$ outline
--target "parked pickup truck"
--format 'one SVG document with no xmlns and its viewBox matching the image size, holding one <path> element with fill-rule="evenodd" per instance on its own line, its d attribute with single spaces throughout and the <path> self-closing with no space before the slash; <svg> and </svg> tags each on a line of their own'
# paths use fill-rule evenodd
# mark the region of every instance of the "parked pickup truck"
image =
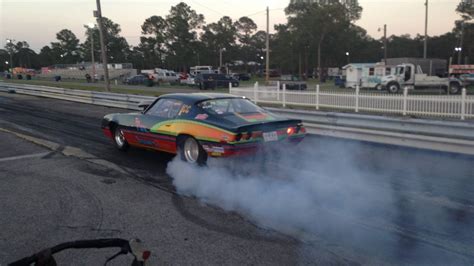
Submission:
<svg viewBox="0 0 474 266">
<path fill-rule="evenodd" d="M 280 79 L 280 89 L 283 89 L 283 85 L 286 85 L 286 89 L 289 90 L 307 90 L 307 84 L 305 81 L 301 81 L 297 76 L 291 75 L 282 75 Z"/>
<path fill-rule="evenodd" d="M 442 78 L 435 76 L 429 76 L 426 74 L 424 74 L 420 66 L 416 66 L 416 68 L 414 64 L 401 64 L 396 67 L 396 71 L 394 75 L 383 76 L 381 84 L 383 89 L 387 89 L 389 93 L 398 93 L 402 88 L 407 87 L 410 89 L 442 89 L 446 91 L 450 94 L 457 94 L 461 92 L 462 87 L 462 83 L 459 79 L 453 78 Z"/>
</svg>

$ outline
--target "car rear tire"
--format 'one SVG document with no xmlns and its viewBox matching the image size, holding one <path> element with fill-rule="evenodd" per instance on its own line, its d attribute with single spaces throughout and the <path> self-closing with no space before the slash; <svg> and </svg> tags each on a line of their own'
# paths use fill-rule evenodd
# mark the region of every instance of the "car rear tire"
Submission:
<svg viewBox="0 0 474 266">
<path fill-rule="evenodd" d="M 189 137 L 185 137 L 181 138 L 178 149 L 181 160 L 182 160 L 188 163 L 200 166 L 202 166 L 206 165 L 207 159 L 208 157 L 206 152 L 195 138 L 188 136 Z"/>
<path fill-rule="evenodd" d="M 126 151 L 129 149 L 129 145 L 124 136 L 122 129 L 119 127 L 115 127 L 113 130 L 113 138 L 116 148 L 120 150 L 121 151 Z"/>
</svg>

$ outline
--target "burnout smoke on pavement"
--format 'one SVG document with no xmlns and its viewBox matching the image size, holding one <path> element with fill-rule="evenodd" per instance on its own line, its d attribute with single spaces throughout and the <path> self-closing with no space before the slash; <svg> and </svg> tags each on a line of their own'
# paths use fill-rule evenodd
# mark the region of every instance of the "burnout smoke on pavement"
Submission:
<svg viewBox="0 0 474 266">
<path fill-rule="evenodd" d="M 207 167 L 198 167 L 182 162 L 177 156 L 168 166 L 167 170 L 179 194 L 195 197 L 207 204 L 218 206 L 227 211 L 235 211 L 259 226 L 288 234 L 301 239 L 322 238 L 333 244 L 355 246 L 370 253 L 375 253 L 383 259 L 387 256 L 396 258 L 394 262 L 420 262 L 419 258 L 433 252 L 412 244 L 406 251 L 399 241 L 410 234 L 399 228 L 406 224 L 412 231 L 421 225 L 426 229 L 443 227 L 451 223 L 450 218 L 438 210 L 434 211 L 422 202 L 418 202 L 403 191 L 405 186 L 413 188 L 421 186 L 417 169 L 402 174 L 377 168 L 368 161 L 369 155 L 361 149 L 358 143 L 342 142 L 338 145 L 330 144 L 312 139 L 307 139 L 295 148 L 287 150 L 272 150 L 263 155 L 232 159 L 210 159 Z M 397 160 L 403 161 L 403 158 L 391 158 L 392 165 Z M 401 253 L 407 261 L 400 260 Z"/>
</svg>

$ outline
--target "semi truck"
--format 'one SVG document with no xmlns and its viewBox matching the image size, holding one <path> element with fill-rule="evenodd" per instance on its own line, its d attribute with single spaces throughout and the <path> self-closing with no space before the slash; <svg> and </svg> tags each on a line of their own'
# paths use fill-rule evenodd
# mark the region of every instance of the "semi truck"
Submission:
<svg viewBox="0 0 474 266">
<path fill-rule="evenodd" d="M 453 78 L 441 78 L 437 76 L 429 76 L 423 73 L 422 68 L 418 65 L 409 63 L 397 65 L 395 74 L 382 77 L 382 88 L 388 90 L 389 93 L 398 93 L 401 89 L 406 87 L 409 89 L 442 89 L 451 94 L 457 94 L 461 92 L 462 87 L 462 83 L 459 79 Z"/>
</svg>

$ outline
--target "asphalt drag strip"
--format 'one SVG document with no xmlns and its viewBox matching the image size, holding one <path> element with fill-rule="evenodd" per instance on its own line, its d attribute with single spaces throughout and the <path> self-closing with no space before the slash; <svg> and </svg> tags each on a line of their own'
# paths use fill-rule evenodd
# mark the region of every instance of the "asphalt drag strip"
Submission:
<svg viewBox="0 0 474 266">
<path fill-rule="evenodd" d="M 165 264 L 204 264 L 208 265 L 239 264 L 257 264 L 280 265 L 309 264 L 316 262 L 341 264 L 354 263 L 351 259 L 331 252 L 321 245 L 310 253 L 302 252 L 302 243 L 279 233 L 258 228 L 237 215 L 203 205 L 191 198 L 180 197 L 173 193 L 158 189 L 108 164 L 94 162 L 95 158 L 77 148 L 68 147 L 13 132 L 0 131 L 1 147 L 0 158 L 9 158 L 35 154 L 45 154 L 45 156 L 31 156 L 20 159 L 0 162 L 0 226 L 2 230 L 0 245 L 0 261 L 2 265 L 62 242 L 84 239 L 107 238 L 140 238 L 152 252 L 150 265 Z M 56 258 L 60 265 L 93 265 L 102 264 L 106 258 L 114 254 L 116 250 L 74 250 L 59 254 Z M 113 265 L 127 265 L 131 263 L 130 257 L 121 257 Z M 5 150 L 5 146 L 17 148 Z"/>
</svg>

